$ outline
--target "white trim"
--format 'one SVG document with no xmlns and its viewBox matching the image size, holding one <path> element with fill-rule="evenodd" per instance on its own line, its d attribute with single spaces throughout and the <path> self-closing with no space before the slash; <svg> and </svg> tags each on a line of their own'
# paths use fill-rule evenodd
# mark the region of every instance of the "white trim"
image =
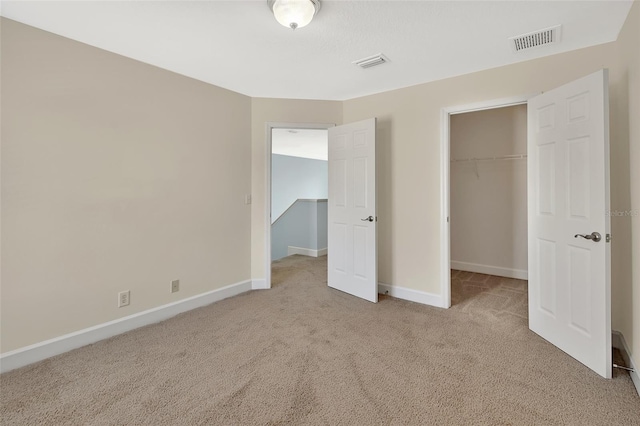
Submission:
<svg viewBox="0 0 640 426">
<path fill-rule="evenodd" d="M 265 157 L 266 155 L 265 172 L 265 184 L 264 236 L 265 241 L 264 252 L 265 259 L 264 274 L 264 288 L 268 289 L 271 288 L 271 182 L 272 160 L 272 129 L 276 128 L 291 129 L 327 129 L 336 126 L 332 123 L 298 123 L 276 122 L 265 122 L 266 135 L 265 140 L 266 144 Z"/>
<path fill-rule="evenodd" d="M 315 257 L 323 256 L 327 254 L 327 248 L 317 250 L 311 249 L 292 246 L 288 246 L 288 251 L 287 255 L 289 256 L 299 254 L 297 255 L 302 255 L 306 256 Z"/>
<path fill-rule="evenodd" d="M 448 308 L 444 304 L 443 298 L 439 295 L 411 289 L 382 283 L 378 283 L 378 293 L 405 300 L 441 308 Z"/>
<path fill-rule="evenodd" d="M 449 141 L 450 137 L 450 113 L 447 109 L 443 108 L 441 112 L 441 181 L 442 185 L 441 190 L 441 233 L 441 287 L 440 292 L 444 308 L 451 308 L 451 277 L 450 271 L 451 267 L 450 262 L 450 220 L 449 216 L 450 206 L 450 145 Z"/>
<path fill-rule="evenodd" d="M 451 269 L 478 273 L 512 278 L 524 280 L 528 280 L 528 270 L 522 270 L 486 265 L 464 262 L 450 260 Z"/>
<path fill-rule="evenodd" d="M 528 99 L 536 94 L 533 94 L 478 102 L 464 105 L 447 107 L 441 108 L 441 132 L 440 157 L 441 163 L 440 167 L 441 173 L 441 219 L 440 234 L 441 242 L 440 246 L 441 260 L 441 276 L 440 291 L 443 307 L 448 308 L 451 306 L 451 283 L 449 271 L 451 267 L 450 250 L 450 226 L 449 222 L 450 210 L 450 115 L 518 105 L 527 103 Z"/>
<path fill-rule="evenodd" d="M 267 287 L 266 283 L 266 279 L 252 279 L 251 282 L 252 290 L 256 290 L 267 289 L 270 287 Z"/>
<path fill-rule="evenodd" d="M 633 358 L 631 358 L 631 353 L 625 339 L 621 332 L 613 330 L 612 333 L 612 346 L 620 351 L 623 358 L 627 367 L 631 368 L 635 371 L 629 373 L 633 383 L 639 395 L 640 395 L 640 372 L 638 369 L 638 364 L 634 362 Z"/>
<path fill-rule="evenodd" d="M 0 372 L 5 372 L 31 364 L 110 337 L 170 318 L 181 313 L 207 305 L 251 290 L 253 284 L 249 279 L 238 283 L 141 312 L 71 333 L 8 352 L 0 355 Z"/>
<path fill-rule="evenodd" d="M 538 92 L 526 95 L 510 97 L 478 102 L 469 104 L 441 108 L 442 110 L 450 115 L 500 108 L 518 105 L 527 103 L 530 98 L 539 94 Z"/>
</svg>

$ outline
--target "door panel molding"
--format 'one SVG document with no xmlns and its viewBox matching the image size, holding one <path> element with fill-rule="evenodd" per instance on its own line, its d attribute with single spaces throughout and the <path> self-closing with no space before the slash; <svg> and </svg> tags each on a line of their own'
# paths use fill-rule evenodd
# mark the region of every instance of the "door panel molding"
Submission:
<svg viewBox="0 0 640 426">
<path fill-rule="evenodd" d="M 605 378 L 611 378 L 610 244 L 604 239 L 598 240 L 591 237 L 592 231 L 605 235 L 610 233 L 609 203 L 609 186 L 608 71 L 602 70 L 541 94 L 529 100 L 528 117 L 528 143 L 529 255 L 529 328 L 536 333 Z M 542 249 L 545 244 L 548 248 L 553 245 L 553 250 Z"/>
<path fill-rule="evenodd" d="M 376 136 L 376 118 L 346 124 L 329 129 L 329 190 L 328 213 L 328 286 L 375 303 L 378 299 L 377 266 L 377 232 L 376 213 Z"/>
</svg>

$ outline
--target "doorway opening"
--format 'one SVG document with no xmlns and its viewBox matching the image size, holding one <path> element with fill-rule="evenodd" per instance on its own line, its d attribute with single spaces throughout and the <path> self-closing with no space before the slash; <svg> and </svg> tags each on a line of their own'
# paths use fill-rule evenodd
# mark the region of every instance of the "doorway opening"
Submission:
<svg viewBox="0 0 640 426">
<path fill-rule="evenodd" d="M 528 250 L 527 203 L 527 104 L 509 106 L 455 114 L 450 116 L 450 183 L 451 305 L 474 315 L 481 315 L 488 320 L 504 321 L 508 317 L 514 326 L 527 327 L 528 314 L 527 257 Z"/>
<path fill-rule="evenodd" d="M 442 116 L 443 218 L 442 236 L 443 246 L 443 275 L 441 287 L 444 307 L 455 307 L 480 314 L 491 311 L 498 316 L 505 314 L 513 315 L 526 327 L 528 314 L 527 279 L 527 96 L 445 109 Z"/>
<path fill-rule="evenodd" d="M 328 133 L 327 129 L 335 125 L 328 124 L 267 123 L 267 168 L 266 184 L 267 190 L 265 207 L 265 264 L 266 289 L 272 287 L 272 262 L 282 262 L 290 256 L 327 257 L 327 241 Z M 293 262 L 295 267 L 304 267 L 304 262 Z"/>
</svg>

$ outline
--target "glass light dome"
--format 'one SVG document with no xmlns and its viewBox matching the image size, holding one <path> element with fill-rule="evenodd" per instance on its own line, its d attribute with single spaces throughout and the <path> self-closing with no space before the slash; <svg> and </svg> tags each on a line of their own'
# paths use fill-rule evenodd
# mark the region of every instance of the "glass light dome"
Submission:
<svg viewBox="0 0 640 426">
<path fill-rule="evenodd" d="M 273 3 L 273 12 L 276 19 L 281 25 L 294 29 L 304 27 L 310 23 L 316 11 L 315 5 L 309 0 L 275 0 Z"/>
</svg>

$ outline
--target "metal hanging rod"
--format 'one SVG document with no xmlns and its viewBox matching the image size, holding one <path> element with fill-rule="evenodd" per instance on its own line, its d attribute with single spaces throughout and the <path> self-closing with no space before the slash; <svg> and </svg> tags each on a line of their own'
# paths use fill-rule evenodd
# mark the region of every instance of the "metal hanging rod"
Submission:
<svg viewBox="0 0 640 426">
<path fill-rule="evenodd" d="M 467 162 L 490 161 L 514 160 L 526 159 L 528 154 L 519 154 L 517 155 L 510 155 L 491 157 L 476 158 L 460 159 L 452 159 L 451 162 Z"/>
</svg>

